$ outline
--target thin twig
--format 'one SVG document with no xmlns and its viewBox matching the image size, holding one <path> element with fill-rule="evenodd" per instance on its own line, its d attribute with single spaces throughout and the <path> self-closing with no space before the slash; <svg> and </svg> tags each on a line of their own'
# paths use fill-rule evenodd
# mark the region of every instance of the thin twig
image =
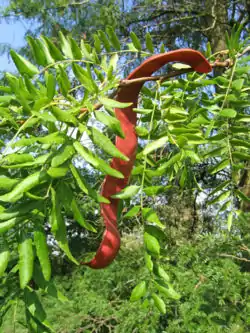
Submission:
<svg viewBox="0 0 250 333">
<path fill-rule="evenodd" d="M 226 257 L 234 259 L 241 261 L 248 262 L 250 262 L 250 260 L 245 258 L 241 258 L 233 255 L 227 254 L 219 254 L 220 257 Z"/>
</svg>

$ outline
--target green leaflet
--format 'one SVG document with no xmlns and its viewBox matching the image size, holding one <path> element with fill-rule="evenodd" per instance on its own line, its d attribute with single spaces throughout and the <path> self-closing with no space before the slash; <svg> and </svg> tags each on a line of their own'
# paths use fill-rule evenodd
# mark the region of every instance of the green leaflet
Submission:
<svg viewBox="0 0 250 333">
<path fill-rule="evenodd" d="M 166 314 L 166 306 L 164 302 L 157 294 L 153 293 L 152 296 L 153 300 L 155 305 L 162 314 Z"/>
<path fill-rule="evenodd" d="M 231 230 L 233 219 L 233 212 L 229 212 L 227 222 L 228 231 L 230 232 Z"/>
<path fill-rule="evenodd" d="M 1 212 L 0 217 L 0 221 L 2 221 L 12 219 L 15 217 L 19 217 L 28 213 L 32 212 L 34 209 L 39 208 L 40 204 L 36 201 L 26 201 L 26 202 L 19 204 L 13 206 L 12 204 L 11 207 Z"/>
<path fill-rule="evenodd" d="M 59 85 L 60 90 L 64 97 L 65 96 L 67 99 L 68 95 L 68 91 L 70 90 L 71 86 L 71 84 L 67 74 L 63 67 L 64 66 L 59 65 L 57 71 L 57 76 L 56 74 L 57 81 Z"/>
<path fill-rule="evenodd" d="M 33 276 L 35 283 L 45 292 L 49 295 L 61 301 L 62 302 L 68 301 L 68 299 L 58 290 L 57 289 L 53 280 L 47 281 L 45 279 L 41 270 L 40 266 L 36 263 L 34 265 L 34 269 Z"/>
<path fill-rule="evenodd" d="M 64 59 L 60 51 L 55 45 L 49 38 L 45 36 L 41 36 L 42 41 L 43 39 L 44 45 L 46 45 L 50 53 L 54 60 L 59 61 Z"/>
<path fill-rule="evenodd" d="M 15 186 L 20 180 L 18 179 L 13 179 L 8 177 L 2 176 L 0 176 L 0 190 L 3 190 L 7 191 L 12 189 L 14 185 Z"/>
<path fill-rule="evenodd" d="M 231 162 L 227 159 L 224 159 L 224 160 L 220 162 L 216 165 L 210 169 L 210 173 L 213 174 L 217 173 L 227 167 L 230 163 Z"/>
<path fill-rule="evenodd" d="M 85 89 L 92 93 L 98 93 L 99 88 L 94 79 L 89 75 L 87 71 L 82 68 L 82 67 L 75 63 L 74 64 L 73 62 L 72 67 L 74 74 L 84 87 Z"/>
<path fill-rule="evenodd" d="M 136 285 L 132 291 L 130 299 L 130 301 L 136 301 L 143 297 L 146 294 L 147 290 L 146 282 L 144 281 L 140 282 L 137 286 Z"/>
<path fill-rule="evenodd" d="M 154 48 L 151 36 L 149 32 L 147 32 L 146 35 L 146 46 L 148 50 L 152 53 L 154 52 Z"/>
<path fill-rule="evenodd" d="M 64 133 L 57 131 L 59 132 L 55 132 L 43 137 L 37 137 L 36 140 L 41 143 L 44 144 L 62 144 L 66 141 L 67 137 Z"/>
<path fill-rule="evenodd" d="M 152 223 L 154 223 L 160 227 L 163 228 L 165 227 L 161 222 L 158 217 L 156 212 L 152 209 L 154 208 L 146 207 L 142 209 L 142 215 L 145 221 Z"/>
<path fill-rule="evenodd" d="M 107 174 L 117 178 L 123 179 L 125 177 L 120 172 L 112 168 L 105 162 L 103 160 L 96 156 L 86 148 L 83 147 L 79 142 L 75 141 L 73 145 L 76 150 L 85 161 L 90 164 L 94 167 L 99 170 L 105 174 Z"/>
<path fill-rule="evenodd" d="M 139 51 L 143 50 L 142 49 L 141 43 L 140 42 L 138 38 L 134 32 L 131 32 L 130 35 L 132 42 L 135 48 Z"/>
<path fill-rule="evenodd" d="M 68 39 L 70 43 L 71 48 L 73 55 L 74 59 L 82 59 L 82 52 L 76 41 L 73 38 L 69 37 L 68 38 Z"/>
<path fill-rule="evenodd" d="M 237 112 L 233 109 L 227 108 L 222 110 L 221 110 L 219 114 L 221 116 L 229 118 L 235 118 L 237 114 Z"/>
<path fill-rule="evenodd" d="M 155 282 L 156 287 L 160 293 L 168 297 L 169 298 L 177 300 L 180 299 L 181 295 L 174 290 L 171 286 L 168 286 L 167 288 Z"/>
<path fill-rule="evenodd" d="M 14 119 L 11 114 L 11 113 L 8 108 L 0 107 L 0 116 L 2 119 L 6 119 L 7 120 L 11 123 L 16 127 L 17 127 L 17 125 Z"/>
<path fill-rule="evenodd" d="M 56 81 L 54 77 L 51 73 L 46 72 L 45 74 L 45 78 L 47 91 L 47 96 L 50 102 L 53 99 L 56 91 Z"/>
<path fill-rule="evenodd" d="M 61 48 L 64 54 L 67 58 L 74 59 L 73 53 L 69 42 L 65 37 L 61 31 L 59 31 L 59 35 Z"/>
<path fill-rule="evenodd" d="M 97 34 L 93 34 L 94 44 L 95 50 L 96 48 L 97 53 L 101 53 L 101 41 Z"/>
<path fill-rule="evenodd" d="M 35 230 L 34 235 L 34 244 L 36 249 L 36 253 L 39 260 L 42 272 L 45 280 L 49 281 L 51 277 L 51 263 L 49 257 L 49 252 L 47 242 L 46 235 L 42 228 L 40 227 Z"/>
<path fill-rule="evenodd" d="M 39 73 L 39 70 L 31 63 L 13 50 L 12 51 L 11 49 L 10 54 L 15 64 L 17 69 L 21 75 L 28 75 L 29 77 L 33 77 L 34 75 Z"/>
<path fill-rule="evenodd" d="M 101 122 L 111 129 L 115 134 L 122 138 L 125 138 L 123 131 L 121 127 L 120 121 L 117 119 L 111 116 L 105 114 L 105 113 L 98 111 L 94 113 L 97 120 Z"/>
<path fill-rule="evenodd" d="M 0 96 L 0 104 L 9 103 L 11 100 L 16 98 L 16 96 L 14 95 L 4 95 Z"/>
<path fill-rule="evenodd" d="M 212 150 L 204 155 L 204 157 L 205 159 L 214 157 L 218 156 L 222 156 L 225 151 L 226 153 L 226 147 L 219 147 L 221 148 L 217 148 L 213 150 Z"/>
<path fill-rule="evenodd" d="M 67 174 L 68 170 L 69 169 L 67 165 L 62 165 L 58 167 L 50 167 L 47 171 L 48 175 L 53 178 L 59 178 L 63 177 Z"/>
<path fill-rule="evenodd" d="M 137 108 L 133 108 L 133 112 L 135 112 L 139 114 L 147 114 L 145 115 L 150 114 L 153 112 L 153 109 L 145 109 Z"/>
<path fill-rule="evenodd" d="M 182 152 L 179 152 L 177 153 L 173 156 L 165 163 L 161 164 L 159 168 L 158 169 L 159 171 L 164 170 L 171 166 L 177 162 L 181 160 L 182 156 Z"/>
<path fill-rule="evenodd" d="M 58 120 L 62 122 L 68 123 L 76 126 L 78 123 L 78 121 L 75 116 L 73 116 L 70 112 L 61 110 L 60 108 L 53 106 L 51 109 L 51 110 L 53 114 L 56 118 Z"/>
<path fill-rule="evenodd" d="M 249 128 L 244 126 L 231 126 L 230 129 L 232 132 L 233 133 L 247 133 L 249 132 Z"/>
<path fill-rule="evenodd" d="M 161 278 L 166 282 L 168 282 L 166 283 L 170 282 L 170 278 L 168 274 L 166 272 L 161 266 L 157 265 L 156 264 L 154 271 L 155 274 Z"/>
<path fill-rule="evenodd" d="M 82 177 L 72 163 L 71 165 L 70 163 L 70 169 L 72 173 L 72 174 L 76 181 L 80 189 L 85 193 L 98 202 L 109 203 L 110 203 L 110 201 L 104 197 L 100 195 L 92 188 L 86 183 L 83 177 Z"/>
<path fill-rule="evenodd" d="M 247 148 L 250 148 L 250 143 L 244 140 L 236 139 L 232 138 L 234 139 L 231 139 L 231 144 L 233 144 L 235 146 Z"/>
<path fill-rule="evenodd" d="M 34 255 L 33 250 L 32 239 L 23 233 L 22 232 L 18 247 L 19 259 L 18 265 L 19 267 L 19 275 L 20 285 L 21 289 L 24 289 L 32 278 L 33 272 Z"/>
<path fill-rule="evenodd" d="M 119 39 L 111 26 L 107 26 L 106 30 L 109 37 L 109 39 L 112 45 L 115 49 L 119 51 L 121 48 Z"/>
<path fill-rule="evenodd" d="M 48 179 L 48 174 L 44 171 L 40 171 L 42 172 L 37 172 L 28 176 L 14 187 L 14 189 L 10 192 L 1 196 L 0 197 L 0 201 L 9 202 L 15 202 L 20 199 L 23 195 L 23 194 L 39 184 L 40 184 Z"/>
<path fill-rule="evenodd" d="M 111 48 L 109 41 L 105 33 L 101 30 L 99 30 L 98 33 L 100 39 L 103 44 L 105 49 L 106 49 L 107 52 L 110 52 Z"/>
<path fill-rule="evenodd" d="M 132 171 L 132 175 L 134 176 L 137 175 L 141 175 L 144 169 L 144 166 L 143 165 L 139 165 L 139 166 L 134 167 Z"/>
<path fill-rule="evenodd" d="M 226 138 L 227 137 L 226 133 L 222 132 L 224 133 L 220 133 L 208 138 L 208 140 L 213 142 L 220 141 Z"/>
<path fill-rule="evenodd" d="M 153 271 L 153 265 L 154 267 L 153 262 L 151 256 L 152 255 L 149 255 L 146 251 L 145 253 L 145 257 L 144 255 L 145 261 L 146 266 L 150 273 L 151 272 Z"/>
<path fill-rule="evenodd" d="M 13 218 L 9 220 L 2 222 L 0 222 L 0 234 L 3 233 L 4 233 L 13 227 L 18 223 L 24 219 L 17 217 L 16 217 L 14 218 Z"/>
<path fill-rule="evenodd" d="M 2 240 L 0 240 L 1 244 L 0 242 L 0 277 L 2 277 L 8 265 L 9 260 L 10 256 L 10 252 L 7 244 L 5 240 L 3 238 Z"/>
<path fill-rule="evenodd" d="M 51 195 L 52 207 L 51 211 L 50 218 L 51 229 L 59 246 L 71 261 L 78 265 L 78 264 L 77 260 L 73 257 L 69 248 L 67 238 L 66 225 L 63 217 L 61 213 L 60 201 L 56 192 L 52 187 L 51 189 Z"/>
<path fill-rule="evenodd" d="M 130 186 L 128 186 L 118 193 L 115 194 L 111 196 L 112 198 L 119 199 L 128 199 L 135 196 L 139 191 L 140 190 L 140 186 L 132 185 Z"/>
<path fill-rule="evenodd" d="M 237 79 L 233 81 L 232 84 L 232 89 L 235 89 L 237 91 L 241 91 L 242 88 L 244 83 L 244 79 Z"/>
<path fill-rule="evenodd" d="M 231 182 L 231 180 L 226 180 L 228 181 L 223 182 L 214 189 L 209 195 L 210 196 L 211 196 L 218 192 L 219 191 L 223 190 L 224 188 L 228 186 Z"/>
<path fill-rule="evenodd" d="M 160 253 L 160 246 L 158 240 L 153 236 L 146 232 L 144 234 L 144 242 L 146 247 L 148 251 L 154 254 L 159 255 Z"/>
<path fill-rule="evenodd" d="M 124 103 L 108 98 L 104 97 L 100 97 L 98 98 L 100 102 L 100 103 L 107 107 L 114 108 L 125 108 L 130 106 L 134 103 Z"/>
<path fill-rule="evenodd" d="M 31 79 L 28 78 L 26 74 L 24 77 L 25 86 L 30 94 L 30 98 L 32 96 L 34 98 L 39 98 L 39 93 L 40 93 L 39 91 L 32 82 Z"/>
<path fill-rule="evenodd" d="M 186 157 L 189 157 L 191 159 L 192 163 L 200 163 L 201 161 L 200 157 L 192 150 L 185 150 L 184 152 Z"/>
<path fill-rule="evenodd" d="M 50 153 L 48 154 L 42 155 L 37 157 L 34 161 L 30 162 L 21 163 L 21 164 L 2 165 L 2 168 L 11 169 L 15 169 L 24 168 L 30 166 L 36 166 L 45 164 L 47 160 L 50 155 Z"/>
<path fill-rule="evenodd" d="M 238 197 L 240 199 L 247 202 L 250 202 L 250 197 L 246 196 L 243 192 L 239 190 L 235 190 L 235 193 Z"/>
<path fill-rule="evenodd" d="M 73 146 L 71 145 L 66 144 L 62 146 L 58 152 L 52 159 L 51 166 L 53 167 L 57 167 L 64 163 L 69 159 L 75 154 L 75 150 Z"/>
<path fill-rule="evenodd" d="M 86 221 L 76 200 L 70 186 L 62 182 L 60 182 L 58 187 L 57 185 L 57 192 L 59 196 L 61 202 L 64 207 L 66 212 L 72 212 L 73 214 L 74 219 L 83 227 L 90 231 L 95 232 L 96 232 L 96 230 L 91 224 Z"/>
<path fill-rule="evenodd" d="M 39 65 L 44 66 L 46 66 L 47 62 L 46 63 L 46 58 L 41 47 L 40 46 L 40 41 L 31 37 L 32 36 L 28 36 L 27 39 L 28 43 L 30 47 L 34 58 L 36 63 Z"/>
<path fill-rule="evenodd" d="M 91 46 L 89 44 L 85 43 L 83 39 L 81 39 L 81 44 L 80 42 L 81 50 L 81 51 L 84 57 L 88 60 L 92 62 L 93 62 L 93 57 L 91 53 Z"/>
<path fill-rule="evenodd" d="M 46 319 L 46 313 L 38 296 L 37 296 L 36 292 L 31 289 L 25 288 L 24 292 L 24 296 L 26 311 L 27 319 L 32 328 L 31 332 L 48 332 L 55 333 L 55 332 L 50 325 Z"/>
<path fill-rule="evenodd" d="M 236 119 L 237 121 L 241 122 L 245 122 L 249 123 L 250 121 L 250 115 L 239 113 L 238 112 Z"/>
<path fill-rule="evenodd" d="M 148 131 L 145 127 L 140 126 L 136 126 L 136 134 L 140 137 L 148 137 L 149 132 Z"/>
<path fill-rule="evenodd" d="M 165 145 L 168 140 L 168 136 L 166 136 L 159 138 L 160 139 L 154 141 L 147 144 L 143 151 L 143 155 L 146 155 L 157 149 L 158 149 Z"/>
<path fill-rule="evenodd" d="M 124 215 L 124 218 L 130 218 L 136 216 L 140 211 L 141 207 L 138 205 L 137 205 L 133 207 Z"/>
<path fill-rule="evenodd" d="M 71 209 L 73 213 L 74 219 L 83 227 L 88 230 L 93 232 L 97 232 L 95 228 L 89 223 L 85 220 L 77 203 L 75 199 L 76 198 L 72 198 L 71 205 Z"/>
<path fill-rule="evenodd" d="M 30 162 L 34 161 L 34 157 L 32 155 L 28 154 L 22 154 L 14 153 L 12 154 L 6 155 L 2 160 L 4 164 L 16 164 Z"/>
<path fill-rule="evenodd" d="M 250 160 L 250 154 L 245 153 L 236 151 L 232 153 L 232 156 L 237 159 L 245 161 L 243 160 Z"/>
<path fill-rule="evenodd" d="M 231 195 L 231 191 L 224 191 L 223 193 L 211 200 L 207 202 L 207 205 L 211 205 L 221 201 L 224 201 L 226 199 Z"/>
<path fill-rule="evenodd" d="M 92 139 L 94 143 L 98 146 L 104 151 L 109 154 L 113 157 L 116 157 L 121 159 L 125 161 L 129 161 L 129 158 L 122 154 L 111 141 L 108 137 L 101 133 L 100 131 L 93 127 L 92 130 Z"/>
</svg>

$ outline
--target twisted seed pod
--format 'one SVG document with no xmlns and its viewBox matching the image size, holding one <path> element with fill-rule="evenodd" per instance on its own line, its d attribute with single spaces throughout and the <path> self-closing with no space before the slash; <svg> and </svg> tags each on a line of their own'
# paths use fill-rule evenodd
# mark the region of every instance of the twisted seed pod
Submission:
<svg viewBox="0 0 250 333">
<path fill-rule="evenodd" d="M 117 118 L 120 122 L 125 138 L 116 137 L 116 147 L 125 155 L 130 159 L 127 162 L 114 157 L 111 163 L 111 167 L 119 171 L 124 175 L 124 179 L 118 179 L 111 176 L 106 176 L 103 183 L 101 194 L 110 200 L 110 204 L 101 203 L 101 213 L 103 217 L 106 229 L 104 233 L 103 239 L 95 256 L 91 261 L 83 264 L 95 269 L 103 268 L 109 265 L 115 259 L 120 247 L 120 235 L 117 226 L 118 199 L 112 199 L 111 196 L 121 191 L 127 184 L 135 161 L 137 146 L 137 136 L 135 130 L 137 116 L 133 109 L 137 107 L 138 97 L 143 83 L 138 83 L 120 88 L 117 95 L 117 101 L 122 102 L 133 102 L 131 106 L 124 109 L 116 108 L 115 113 Z M 127 78 L 127 80 L 150 76 L 153 73 L 169 62 L 180 62 L 191 66 L 196 71 L 200 73 L 208 73 L 212 69 L 209 63 L 202 54 L 197 51 L 190 49 L 182 49 L 166 53 L 152 56 L 146 60 L 134 70 L 130 74 Z"/>
</svg>

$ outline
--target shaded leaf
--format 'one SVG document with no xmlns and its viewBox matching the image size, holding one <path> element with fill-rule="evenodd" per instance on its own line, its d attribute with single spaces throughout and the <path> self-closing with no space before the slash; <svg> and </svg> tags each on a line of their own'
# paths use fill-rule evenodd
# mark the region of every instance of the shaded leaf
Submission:
<svg viewBox="0 0 250 333">
<path fill-rule="evenodd" d="M 41 227 L 35 230 L 34 235 L 34 244 L 36 249 L 36 253 L 39 260 L 42 272 L 45 280 L 49 281 L 51 277 L 51 263 L 49 257 L 49 252 L 47 242 L 46 235 Z"/>
<path fill-rule="evenodd" d="M 11 49 L 10 54 L 15 64 L 17 69 L 21 75 L 28 75 L 29 77 L 33 77 L 34 75 L 39 73 L 39 70 L 31 63 L 13 50 L 12 51 Z"/>
</svg>

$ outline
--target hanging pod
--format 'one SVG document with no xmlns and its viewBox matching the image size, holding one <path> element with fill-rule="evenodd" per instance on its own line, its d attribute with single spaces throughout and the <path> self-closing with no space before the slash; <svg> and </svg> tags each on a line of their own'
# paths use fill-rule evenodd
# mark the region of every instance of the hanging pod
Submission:
<svg viewBox="0 0 250 333">
<path fill-rule="evenodd" d="M 133 110 L 137 105 L 139 93 L 144 83 L 139 82 L 135 84 L 122 87 L 119 89 L 116 100 L 123 103 L 131 103 L 133 104 L 125 108 L 115 108 L 116 117 L 120 122 L 122 130 L 124 133 L 124 138 L 116 136 L 116 148 L 124 155 L 128 157 L 128 161 L 117 158 L 113 158 L 110 166 L 122 174 L 125 178 L 119 179 L 107 174 L 104 180 L 102 187 L 101 195 L 110 200 L 110 204 L 101 203 L 101 213 L 106 227 L 103 238 L 94 258 L 90 262 L 82 263 L 92 268 L 97 269 L 103 268 L 109 265 L 115 259 L 120 247 L 120 235 L 117 226 L 117 216 L 119 200 L 112 197 L 126 187 L 136 158 L 137 142 L 137 135 L 135 129 L 137 118 L 137 114 Z M 197 51 L 190 49 L 181 49 L 166 53 L 155 55 L 147 59 L 143 63 L 130 73 L 126 80 L 130 80 L 138 78 L 151 76 L 156 71 L 169 62 L 180 62 L 191 66 L 196 72 L 203 73 L 209 73 L 212 69 L 209 63 L 202 54 Z"/>
</svg>

